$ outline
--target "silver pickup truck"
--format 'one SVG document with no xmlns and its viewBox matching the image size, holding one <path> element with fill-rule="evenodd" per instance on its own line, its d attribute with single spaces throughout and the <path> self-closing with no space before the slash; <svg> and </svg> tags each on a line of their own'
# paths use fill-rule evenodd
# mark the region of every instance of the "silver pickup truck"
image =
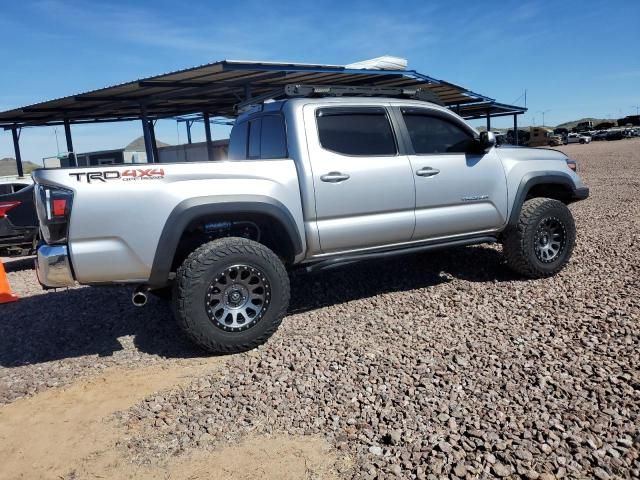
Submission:
<svg viewBox="0 0 640 480">
<path fill-rule="evenodd" d="M 109 165 L 92 168 L 42 169 L 34 172 L 36 204 L 44 243 L 38 248 L 37 269 L 40 282 L 49 289 L 78 283 L 91 285 L 134 284 L 133 304 L 144 305 L 148 292 L 171 296 L 175 315 L 183 330 L 198 344 L 211 352 L 236 352 L 251 349 L 266 341 L 277 329 L 289 306 L 289 270 L 298 267 L 309 271 L 336 267 L 344 264 L 445 247 L 500 241 L 508 264 L 520 274 L 534 278 L 556 274 L 568 261 L 574 247 L 576 230 L 568 204 L 588 197 L 588 190 L 576 173 L 576 163 L 556 150 L 497 147 L 492 133 L 480 134 L 453 112 L 432 102 L 406 98 L 320 95 L 322 88 L 312 94 L 259 103 L 240 115 L 231 131 L 228 161 L 164 164 Z"/>
</svg>

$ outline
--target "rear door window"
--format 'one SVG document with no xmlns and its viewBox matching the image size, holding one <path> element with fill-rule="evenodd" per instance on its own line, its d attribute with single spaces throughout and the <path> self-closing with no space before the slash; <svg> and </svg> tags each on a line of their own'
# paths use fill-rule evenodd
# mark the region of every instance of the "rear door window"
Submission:
<svg viewBox="0 0 640 480">
<path fill-rule="evenodd" d="M 389 118 L 385 109 L 377 107 L 353 108 L 320 108 L 316 114 L 319 138 L 321 146 L 325 149 L 341 154 L 352 156 L 393 156 L 397 154 L 396 142 Z"/>
</svg>

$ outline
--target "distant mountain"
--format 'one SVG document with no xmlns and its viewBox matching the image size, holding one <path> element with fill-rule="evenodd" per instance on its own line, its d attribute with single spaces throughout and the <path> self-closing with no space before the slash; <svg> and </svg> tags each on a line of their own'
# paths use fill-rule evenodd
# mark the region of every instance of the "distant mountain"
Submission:
<svg viewBox="0 0 640 480">
<path fill-rule="evenodd" d="M 14 158 L 9 157 L 0 159 L 0 176 L 4 176 L 17 175 L 16 162 Z M 28 161 L 23 161 L 23 168 L 25 175 L 31 173 L 34 169 L 43 167 L 42 166 Z"/>
<path fill-rule="evenodd" d="M 594 118 L 588 117 L 590 118 L 584 118 L 577 120 L 572 121 L 563 123 L 556 126 L 556 128 L 564 128 L 571 129 L 575 127 L 579 123 L 588 121 L 592 121 L 594 126 L 604 122 L 615 122 L 615 120 L 602 119 Z"/>
<path fill-rule="evenodd" d="M 140 136 L 134 140 L 124 147 L 126 151 L 142 152 L 146 151 L 145 150 L 144 136 Z M 157 147 L 161 147 L 170 146 L 167 143 L 157 140 L 156 139 Z"/>
</svg>

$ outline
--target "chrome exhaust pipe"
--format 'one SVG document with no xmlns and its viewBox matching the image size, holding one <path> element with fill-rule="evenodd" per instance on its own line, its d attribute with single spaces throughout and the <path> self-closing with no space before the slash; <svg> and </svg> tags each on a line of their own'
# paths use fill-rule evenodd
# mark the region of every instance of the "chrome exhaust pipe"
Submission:
<svg viewBox="0 0 640 480">
<path fill-rule="evenodd" d="M 138 307 L 142 307 L 146 305 L 148 299 L 147 294 L 147 287 L 137 287 L 134 292 L 132 296 L 132 302 L 134 306 Z"/>
</svg>

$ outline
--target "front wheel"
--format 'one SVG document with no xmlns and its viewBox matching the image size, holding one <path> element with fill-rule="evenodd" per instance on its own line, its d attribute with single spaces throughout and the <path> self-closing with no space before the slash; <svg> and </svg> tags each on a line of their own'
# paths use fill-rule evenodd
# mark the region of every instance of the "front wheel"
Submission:
<svg viewBox="0 0 640 480">
<path fill-rule="evenodd" d="M 250 350 L 262 344 L 276 332 L 287 310 L 290 296 L 288 275 L 282 262 L 270 249 L 259 243 L 242 238 L 229 237 L 216 240 L 203 245 L 190 254 L 177 271 L 173 294 L 174 313 L 179 324 L 190 339 L 206 350 L 213 353 L 235 353 Z"/>
<path fill-rule="evenodd" d="M 575 244 L 576 233 L 575 224 L 571 213 L 567 206 L 558 200 L 546 198 L 533 198 L 524 203 L 521 210 L 517 225 L 509 229 L 505 234 L 503 242 L 503 250 L 510 268 L 519 273 L 531 278 L 538 278 L 547 277 L 555 274 L 563 268 L 569 260 Z"/>
</svg>

